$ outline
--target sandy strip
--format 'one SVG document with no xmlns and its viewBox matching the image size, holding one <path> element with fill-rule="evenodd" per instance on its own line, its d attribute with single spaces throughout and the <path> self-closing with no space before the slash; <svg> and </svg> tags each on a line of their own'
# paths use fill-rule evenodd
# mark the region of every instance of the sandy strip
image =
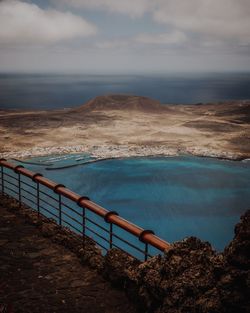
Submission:
<svg viewBox="0 0 250 313">
<path fill-rule="evenodd" d="M 105 159 L 119 158 L 136 157 L 146 157 L 161 156 L 165 157 L 169 156 L 192 155 L 190 156 L 208 157 L 224 159 L 231 160 L 241 160 L 248 159 L 239 153 L 235 153 L 202 148 L 195 147 L 191 148 L 183 149 L 178 149 L 170 148 L 162 146 L 139 146 L 121 145 L 90 147 L 82 145 L 75 146 L 52 147 L 44 148 L 34 148 L 22 151 L 18 151 L 9 153 L 4 153 L 0 154 L 0 158 L 11 159 L 15 159 L 26 160 L 35 157 L 49 156 L 60 155 L 85 153 L 90 155 L 98 160 Z"/>
</svg>

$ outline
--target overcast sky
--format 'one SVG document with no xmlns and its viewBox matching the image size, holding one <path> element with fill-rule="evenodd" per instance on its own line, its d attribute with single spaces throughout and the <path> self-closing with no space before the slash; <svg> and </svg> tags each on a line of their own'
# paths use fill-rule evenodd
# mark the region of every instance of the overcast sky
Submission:
<svg viewBox="0 0 250 313">
<path fill-rule="evenodd" d="M 0 0 L 0 71 L 24 71 L 98 73 L 126 73 L 182 71 L 233 71 L 250 70 L 250 0 L 32 0 Z"/>
</svg>

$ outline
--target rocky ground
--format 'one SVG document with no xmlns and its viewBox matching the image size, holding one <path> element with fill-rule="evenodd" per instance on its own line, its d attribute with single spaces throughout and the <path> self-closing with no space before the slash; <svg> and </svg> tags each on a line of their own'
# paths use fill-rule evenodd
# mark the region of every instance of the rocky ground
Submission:
<svg viewBox="0 0 250 313">
<path fill-rule="evenodd" d="M 0 157 L 7 157 L 26 158 L 32 156 L 67 153 L 88 152 L 94 156 L 100 158 L 138 156 L 159 155 L 176 155 L 186 153 L 195 155 L 219 157 L 231 159 L 241 159 L 250 157 L 250 101 L 235 101 L 219 103 L 188 105 L 163 105 L 156 101 L 148 98 L 142 97 L 118 95 L 98 97 L 78 108 L 53 111 L 0 111 Z"/>
<path fill-rule="evenodd" d="M 249 296 L 250 276 L 250 210 L 241 218 L 241 222 L 235 227 L 235 237 L 223 253 L 218 254 L 213 250 L 208 242 L 203 242 L 196 238 L 192 237 L 180 242 L 173 244 L 171 249 L 162 256 L 155 257 L 146 262 L 139 265 L 135 264 L 134 260 L 130 258 L 120 251 L 111 250 L 106 257 L 105 274 L 114 284 L 119 285 L 128 290 L 131 299 L 136 299 L 140 304 L 143 312 L 168 313 L 244 313 L 250 312 L 250 300 Z"/>
<path fill-rule="evenodd" d="M 1 212 L 0 217 L 0 312 L 13 313 L 38 313 L 70 312 L 75 313 L 79 312 L 98 313 L 117 313 L 124 312 L 131 313 L 135 312 L 135 308 L 128 299 L 123 291 L 116 290 L 96 272 L 78 258 L 74 252 L 70 251 L 63 246 L 51 241 L 49 238 L 52 233 L 46 232 L 46 222 L 44 226 L 44 233 L 46 237 L 43 237 L 41 232 L 33 225 L 29 224 L 22 216 L 18 215 L 16 211 L 7 211 L 5 207 L 1 202 L 0 207 Z"/>
<path fill-rule="evenodd" d="M 1 279 L 0 300 L 6 305 L 12 305 L 19 309 L 12 312 L 74 312 L 84 312 L 83 307 L 90 312 L 133 312 L 135 306 L 138 313 L 248 313 L 250 309 L 249 293 L 250 279 L 250 211 L 245 213 L 235 228 L 235 237 L 222 253 L 217 253 L 212 249 L 210 244 L 193 237 L 174 243 L 171 248 L 162 256 L 156 256 L 143 263 L 117 249 L 110 250 L 106 256 L 102 256 L 99 250 L 91 240 L 86 240 L 84 248 L 71 231 L 61 228 L 52 221 L 44 218 L 38 219 L 37 214 L 24 206 L 19 208 L 18 202 L 3 195 L 0 199 L 1 214 L 0 219 L 0 235 L 1 259 L 0 263 Z M 126 293 L 133 305 L 127 300 L 123 294 L 114 289 L 91 269 L 94 269 L 115 287 Z M 45 306 L 51 305 L 52 310 L 39 310 Z M 33 311 L 28 311 L 29 306 L 34 307 Z M 80 262 L 85 265 L 82 268 Z"/>
</svg>

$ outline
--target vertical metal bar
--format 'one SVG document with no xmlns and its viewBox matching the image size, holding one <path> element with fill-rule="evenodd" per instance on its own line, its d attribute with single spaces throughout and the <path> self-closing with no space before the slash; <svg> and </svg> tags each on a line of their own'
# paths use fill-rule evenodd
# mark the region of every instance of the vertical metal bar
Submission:
<svg viewBox="0 0 250 313">
<path fill-rule="evenodd" d="M 1 166 L 1 176 L 2 190 L 3 195 L 4 193 L 4 173 L 3 166 Z"/>
<path fill-rule="evenodd" d="M 109 248 L 112 249 L 113 245 L 113 225 L 114 224 L 110 223 L 110 228 L 109 233 L 110 237 L 109 242 Z"/>
<path fill-rule="evenodd" d="M 39 182 L 37 182 L 37 209 L 38 217 L 40 217 L 40 189 Z"/>
<path fill-rule="evenodd" d="M 144 254 L 145 252 L 145 256 L 144 260 L 147 261 L 148 257 L 148 243 L 145 243 L 145 250 Z"/>
<path fill-rule="evenodd" d="M 21 207 L 21 176 L 19 172 L 18 174 L 18 194 L 19 208 Z"/>
<path fill-rule="evenodd" d="M 85 237 L 86 225 L 86 211 L 84 207 L 82 209 L 82 236 Z"/>
<path fill-rule="evenodd" d="M 61 198 L 61 194 L 59 194 L 59 224 L 61 227 L 62 223 L 62 211 Z"/>
<path fill-rule="evenodd" d="M 83 247 L 85 244 L 85 240 L 86 236 L 85 238 L 86 232 L 86 210 L 83 206 L 82 211 L 82 237 Z"/>
</svg>

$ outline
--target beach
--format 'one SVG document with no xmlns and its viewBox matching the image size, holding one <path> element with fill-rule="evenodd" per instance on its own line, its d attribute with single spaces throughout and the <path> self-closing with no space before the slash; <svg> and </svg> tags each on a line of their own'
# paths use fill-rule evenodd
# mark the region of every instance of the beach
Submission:
<svg viewBox="0 0 250 313">
<path fill-rule="evenodd" d="M 161 104 L 157 101 L 144 97 L 117 95 L 97 97 L 77 108 L 71 109 L 34 111 L 24 110 L 0 110 L 0 132 L 1 136 L 0 153 L 0 158 L 12 158 L 25 159 L 37 156 L 66 154 L 73 153 L 87 153 L 98 159 L 144 156 L 164 156 L 189 155 L 212 157 L 234 160 L 246 159 L 250 157 L 250 101 L 231 101 L 216 103 L 189 105 L 171 105 Z"/>
</svg>

